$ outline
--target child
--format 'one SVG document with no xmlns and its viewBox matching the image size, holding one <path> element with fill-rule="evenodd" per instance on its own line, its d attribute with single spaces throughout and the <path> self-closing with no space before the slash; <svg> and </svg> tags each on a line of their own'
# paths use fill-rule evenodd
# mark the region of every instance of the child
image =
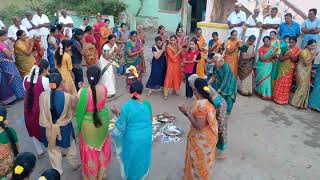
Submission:
<svg viewBox="0 0 320 180">
<path fill-rule="evenodd" d="M 18 155 L 15 160 L 13 169 L 12 178 L 11 180 L 25 180 L 30 179 L 30 176 L 33 171 L 36 164 L 36 156 L 33 154 L 29 152 L 25 152 Z"/>
<path fill-rule="evenodd" d="M 127 76 L 126 80 L 127 84 L 127 88 L 129 88 L 131 84 L 134 80 L 139 80 L 140 82 L 141 78 L 140 79 L 139 74 L 137 70 L 134 66 L 131 65 L 126 71 L 126 76 Z"/>
<path fill-rule="evenodd" d="M 4 107 L 0 107 L 0 178 L 5 177 L 9 174 L 13 165 L 14 159 L 14 158 L 18 153 L 18 149 L 17 145 L 18 141 L 17 137 L 16 132 L 13 128 L 8 127 L 5 122 L 6 121 L 7 113 L 6 109 Z"/>
</svg>

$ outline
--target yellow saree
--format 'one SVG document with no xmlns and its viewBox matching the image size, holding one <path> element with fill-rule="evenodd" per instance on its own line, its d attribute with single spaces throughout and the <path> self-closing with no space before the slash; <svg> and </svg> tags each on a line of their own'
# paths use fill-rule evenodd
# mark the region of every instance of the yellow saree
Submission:
<svg viewBox="0 0 320 180">
<path fill-rule="evenodd" d="M 28 75 L 32 67 L 35 62 L 35 59 L 32 53 L 29 56 L 27 52 L 30 47 L 28 41 L 17 40 L 15 45 L 14 48 L 14 52 L 15 56 L 16 66 L 19 71 L 19 72 L 23 79 L 26 75 Z"/>
</svg>

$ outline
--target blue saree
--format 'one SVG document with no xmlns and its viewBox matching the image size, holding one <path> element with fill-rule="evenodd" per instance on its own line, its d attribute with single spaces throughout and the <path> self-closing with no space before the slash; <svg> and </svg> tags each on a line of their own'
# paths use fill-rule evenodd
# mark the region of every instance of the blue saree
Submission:
<svg viewBox="0 0 320 180">
<path fill-rule="evenodd" d="M 320 65 L 318 64 L 319 65 L 314 65 L 316 72 L 313 86 L 312 90 L 310 94 L 309 101 L 309 107 L 316 110 L 320 111 Z"/>
</svg>

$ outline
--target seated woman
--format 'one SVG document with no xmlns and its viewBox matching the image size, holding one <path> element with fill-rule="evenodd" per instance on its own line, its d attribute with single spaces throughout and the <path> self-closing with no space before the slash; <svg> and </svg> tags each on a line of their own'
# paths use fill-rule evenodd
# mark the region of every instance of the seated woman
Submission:
<svg viewBox="0 0 320 180">
<path fill-rule="evenodd" d="M 31 70 L 30 74 L 25 77 L 23 84 L 25 88 L 26 92 L 26 96 L 24 100 L 24 110 L 25 124 L 29 135 L 32 139 L 35 148 L 37 152 L 38 157 L 41 157 L 45 152 L 42 146 L 41 141 L 41 129 L 39 125 L 39 116 L 40 112 L 39 105 L 39 98 L 42 92 L 50 90 L 49 84 L 49 80 L 46 76 L 49 71 L 49 63 L 45 60 L 41 60 L 39 66 L 35 65 Z"/>
<path fill-rule="evenodd" d="M 131 98 L 123 105 L 121 109 L 121 113 L 115 108 L 112 109 L 113 113 L 118 117 L 115 127 L 111 133 L 115 146 L 118 158 L 120 162 L 122 169 L 122 179 L 144 179 L 147 175 L 149 171 L 151 166 L 152 148 L 152 108 L 150 102 L 146 100 L 142 99 L 141 95 L 143 90 L 143 84 L 139 81 L 135 81 L 130 85 L 130 90 Z"/>
<path fill-rule="evenodd" d="M 216 110 L 213 105 L 210 95 L 210 90 L 205 80 L 199 78 L 194 81 L 194 91 L 196 99 L 192 104 L 191 109 L 185 105 L 180 105 L 179 110 L 187 117 L 191 124 L 188 134 L 185 157 L 184 179 L 188 180 L 197 179 L 212 179 L 212 170 L 215 160 L 215 152 L 218 139 L 218 126 L 216 118 Z"/>
<path fill-rule="evenodd" d="M 14 46 L 15 62 L 16 66 L 19 71 L 22 78 L 29 74 L 30 71 L 35 62 L 36 62 L 34 57 L 32 53 L 33 51 L 34 40 L 32 39 L 28 39 L 27 35 L 25 34 L 27 33 L 22 30 L 18 30 L 16 34 L 17 35 L 17 39 Z"/>
<path fill-rule="evenodd" d="M 0 30 L 0 105 L 8 105 L 18 100 L 22 100 L 25 95 L 25 90 L 24 92 L 23 86 L 22 79 L 16 66 L 14 62 L 12 61 L 13 57 L 13 52 L 9 50 L 8 46 L 4 43 L 7 39 L 7 32 L 2 30 Z"/>
<path fill-rule="evenodd" d="M 132 66 L 130 65 L 135 66 L 138 71 L 139 77 L 142 77 L 142 65 L 141 65 L 143 53 L 144 50 L 143 43 L 142 41 L 138 39 L 136 31 L 132 31 L 130 34 L 130 39 L 127 41 L 126 46 L 125 58 L 126 64 L 127 67 Z"/>
<path fill-rule="evenodd" d="M 96 43 L 97 43 L 94 36 L 94 30 L 91 26 L 87 26 L 84 32 L 83 41 L 84 57 L 88 66 L 96 64 L 99 57 L 98 56 L 98 52 L 96 48 Z"/>
<path fill-rule="evenodd" d="M 50 162 L 53 168 L 59 171 L 60 175 L 63 173 L 62 164 L 62 148 L 67 150 L 67 158 L 70 164 L 73 166 L 74 170 L 77 170 L 80 166 L 77 159 L 77 149 L 75 143 L 75 137 L 74 130 L 72 125 L 72 121 L 74 114 L 74 110 L 76 106 L 77 102 L 76 97 L 64 92 L 60 90 L 60 86 L 62 81 L 62 76 L 58 73 L 53 73 L 49 75 L 49 80 L 51 91 L 45 91 L 41 94 L 39 99 L 40 111 L 39 124 L 42 129 L 42 137 L 41 139 L 44 146 L 48 148 L 48 153 Z"/>
<path fill-rule="evenodd" d="M 236 79 L 230 67 L 227 63 L 224 62 L 223 56 L 219 54 L 215 54 L 213 58 L 213 61 L 215 65 L 212 69 L 212 72 L 210 72 L 210 77 L 208 83 L 210 85 L 215 89 L 216 89 L 219 94 L 226 100 L 227 104 L 227 115 L 230 115 L 231 111 L 232 111 L 233 105 L 236 99 L 237 92 L 237 88 Z"/>
<path fill-rule="evenodd" d="M 0 177 L 1 179 L 6 177 L 11 171 L 15 157 L 18 155 L 18 142 L 17 135 L 15 129 L 8 127 L 6 122 L 7 118 L 7 111 L 5 107 L 0 107 Z"/>
<path fill-rule="evenodd" d="M 77 125 L 79 136 L 79 142 L 80 156 L 82 163 L 82 172 L 84 179 L 88 180 L 95 179 L 99 180 L 105 178 L 107 175 L 108 166 L 110 162 L 112 153 L 111 148 L 111 138 L 108 130 L 109 128 L 109 111 L 105 104 L 107 99 L 107 88 L 103 85 L 98 85 L 101 77 L 101 70 L 96 66 L 90 66 L 87 70 L 87 77 L 90 87 L 90 88 L 81 88 L 78 94 L 79 100 L 77 107 L 76 115 Z M 93 162 L 94 166 L 91 166 Z"/>
<path fill-rule="evenodd" d="M 36 156 L 33 154 L 29 152 L 25 152 L 18 155 L 15 160 L 14 163 L 13 169 L 12 176 L 11 180 L 26 180 L 30 179 L 30 177 L 35 167 L 36 163 Z"/>
</svg>

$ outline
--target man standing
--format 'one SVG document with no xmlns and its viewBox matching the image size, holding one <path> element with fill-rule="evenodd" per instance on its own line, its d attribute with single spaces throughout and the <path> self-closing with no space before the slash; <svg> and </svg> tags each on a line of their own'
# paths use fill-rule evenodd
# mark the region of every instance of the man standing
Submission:
<svg viewBox="0 0 320 180">
<path fill-rule="evenodd" d="M 242 3 L 239 2 L 235 3 L 235 11 L 232 12 L 229 16 L 227 20 L 228 21 L 229 29 L 229 37 L 232 30 L 236 30 L 238 33 L 238 39 L 241 39 L 242 35 L 243 27 L 241 27 L 245 24 L 246 18 L 246 14 L 242 11 L 241 10 L 241 4 Z"/>
<path fill-rule="evenodd" d="M 290 36 L 298 37 L 300 34 L 300 25 L 292 20 L 292 15 L 291 13 L 287 13 L 286 15 L 285 13 L 285 22 L 281 24 L 279 30 L 280 40 L 284 40 L 284 36 L 288 35 L 288 36 L 292 37 Z"/>
<path fill-rule="evenodd" d="M 260 13 L 260 11 L 257 7 L 254 11 L 254 14 L 250 15 L 245 24 L 245 25 L 247 28 L 245 34 L 245 43 L 251 35 L 253 35 L 258 39 L 260 35 L 260 30 L 262 26 L 263 18 L 263 17 Z M 257 42 L 259 41 L 255 41 L 255 46 L 257 46 Z"/>
<path fill-rule="evenodd" d="M 308 15 L 308 19 L 305 20 L 302 25 L 302 31 L 304 34 L 304 38 L 302 43 L 302 47 L 300 48 L 305 48 L 307 44 L 308 41 L 312 39 L 316 40 L 319 47 L 320 39 L 320 34 L 319 36 L 320 30 L 320 19 L 316 17 L 317 13 L 317 9 L 310 9 Z"/>
<path fill-rule="evenodd" d="M 24 26 L 27 30 L 29 34 L 29 38 L 33 38 L 34 34 L 37 33 L 38 29 L 38 28 L 37 24 L 32 21 L 32 13 L 31 11 L 27 11 L 25 14 L 26 19 L 25 17 L 21 22 L 22 26 Z"/>
<path fill-rule="evenodd" d="M 71 39 L 72 35 L 72 30 L 74 22 L 73 21 L 71 17 L 69 16 L 67 16 L 67 14 L 66 10 L 62 9 L 60 13 L 61 13 L 61 16 L 59 18 L 59 23 L 63 24 L 64 26 L 64 33 L 67 39 Z"/>
<path fill-rule="evenodd" d="M 20 18 L 16 16 L 14 16 L 12 20 L 13 20 L 13 25 L 10 26 L 8 30 L 8 37 L 10 41 L 8 41 L 8 45 L 10 49 L 13 49 L 14 44 L 17 39 L 17 38 L 16 34 L 18 30 L 22 30 L 25 31 L 26 34 L 29 38 L 29 34 L 26 28 L 23 26 L 21 24 Z"/>
<path fill-rule="evenodd" d="M 273 31 L 279 32 L 278 31 L 278 29 L 281 23 L 281 19 L 278 17 L 277 16 L 278 12 L 278 8 L 274 7 L 271 10 L 270 16 L 268 16 L 265 18 L 262 26 L 263 30 L 262 36 L 260 42 L 259 47 L 263 45 L 263 38 L 266 36 L 270 36 L 270 32 Z"/>
<path fill-rule="evenodd" d="M 49 21 L 48 17 L 44 14 L 43 13 L 43 9 L 40 7 L 38 7 L 37 10 L 37 12 L 33 17 L 32 21 L 38 25 L 38 29 L 39 33 L 41 36 L 41 45 L 44 50 L 44 54 L 43 58 L 46 59 L 47 59 L 47 46 L 48 48 L 47 38 L 49 34 L 50 21 Z"/>
</svg>

